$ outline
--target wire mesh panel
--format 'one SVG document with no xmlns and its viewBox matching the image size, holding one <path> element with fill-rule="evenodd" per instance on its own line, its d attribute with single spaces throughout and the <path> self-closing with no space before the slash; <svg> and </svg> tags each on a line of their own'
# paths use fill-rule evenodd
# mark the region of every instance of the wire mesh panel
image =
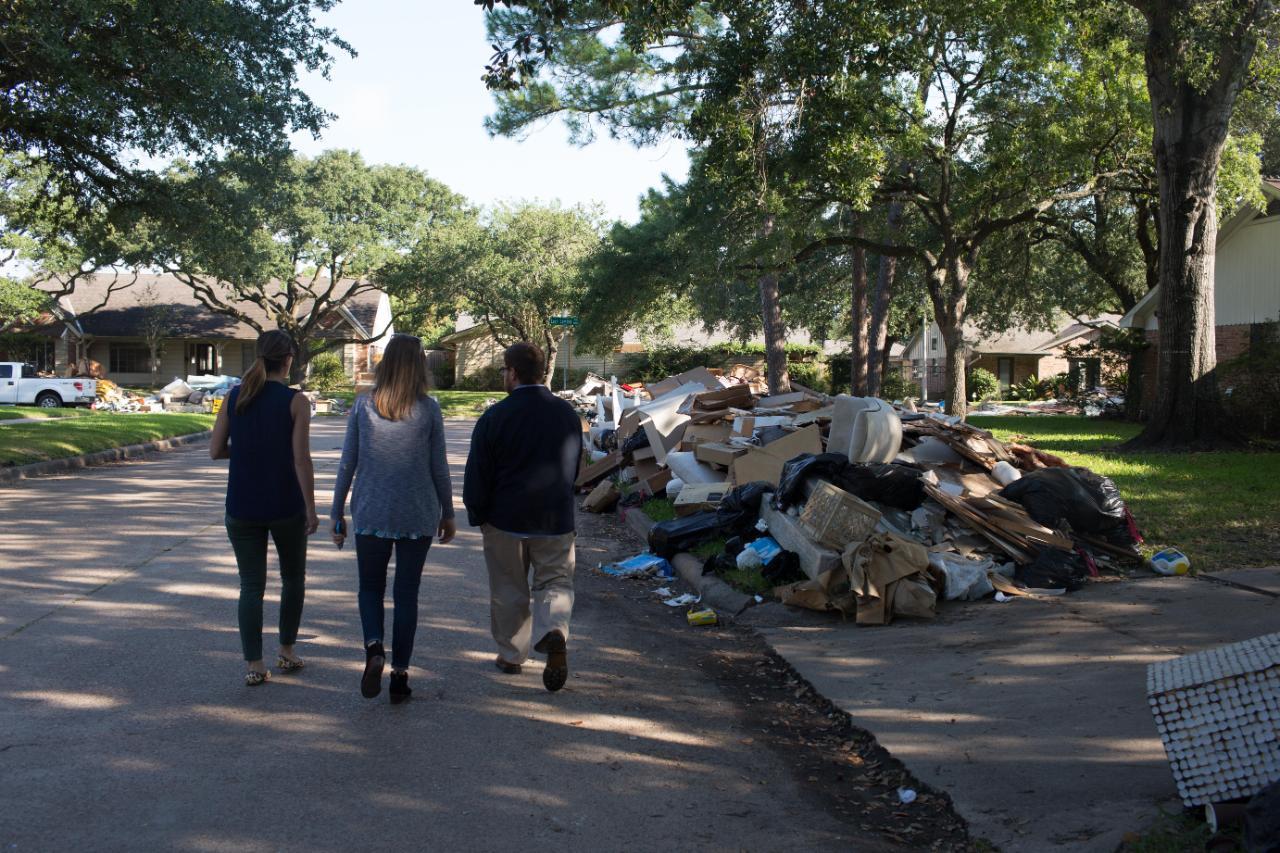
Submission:
<svg viewBox="0 0 1280 853">
<path fill-rule="evenodd" d="M 1248 797 L 1280 778 L 1280 632 L 1154 664 L 1148 666 L 1148 699 L 1184 805 L 1193 806 Z"/>
</svg>

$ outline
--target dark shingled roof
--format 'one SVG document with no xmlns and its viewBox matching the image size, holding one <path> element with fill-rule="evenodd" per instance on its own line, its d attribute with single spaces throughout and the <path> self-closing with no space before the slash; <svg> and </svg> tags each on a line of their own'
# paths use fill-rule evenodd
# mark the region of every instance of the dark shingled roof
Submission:
<svg viewBox="0 0 1280 853">
<path fill-rule="evenodd" d="M 167 337 L 184 338 L 224 338 L 254 340 L 259 334 L 250 325 L 227 316 L 215 313 L 199 303 L 191 289 L 172 275 L 139 274 L 135 282 L 133 272 L 97 274 L 79 282 L 72 294 L 59 300 L 63 306 L 71 309 L 87 334 L 97 337 L 139 337 L 143 335 L 143 324 L 152 293 L 156 303 L 169 306 L 171 313 Z M 363 327 L 364 334 L 376 334 L 374 324 L 381 292 L 376 289 L 367 289 L 351 297 L 344 306 Z M 276 325 L 260 307 L 251 302 L 237 301 L 236 307 L 268 329 Z M 342 280 L 334 293 L 341 294 L 360 284 L 357 280 Z"/>
</svg>

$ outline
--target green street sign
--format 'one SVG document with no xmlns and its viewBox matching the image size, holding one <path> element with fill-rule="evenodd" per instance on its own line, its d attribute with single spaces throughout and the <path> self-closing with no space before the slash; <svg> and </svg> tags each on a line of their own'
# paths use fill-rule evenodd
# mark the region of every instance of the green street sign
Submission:
<svg viewBox="0 0 1280 853">
<path fill-rule="evenodd" d="M 580 325 L 580 319 L 575 316 L 559 316 L 550 318 L 550 324 L 553 326 L 557 326 L 576 327 Z"/>
</svg>

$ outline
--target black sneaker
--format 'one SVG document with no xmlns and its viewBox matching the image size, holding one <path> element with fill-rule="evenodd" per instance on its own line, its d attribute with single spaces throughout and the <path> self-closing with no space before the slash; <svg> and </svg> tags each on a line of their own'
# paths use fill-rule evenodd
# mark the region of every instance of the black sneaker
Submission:
<svg viewBox="0 0 1280 853">
<path fill-rule="evenodd" d="M 412 691 L 408 685 L 407 672 L 397 672 L 393 671 L 390 676 L 389 687 L 389 698 L 391 704 L 398 704 L 402 703 L 410 698 Z"/>
<path fill-rule="evenodd" d="M 361 682 L 361 693 L 366 698 L 375 698 L 381 691 L 381 677 L 385 664 L 385 653 L 382 643 L 378 642 L 366 646 L 366 664 Z"/>
</svg>

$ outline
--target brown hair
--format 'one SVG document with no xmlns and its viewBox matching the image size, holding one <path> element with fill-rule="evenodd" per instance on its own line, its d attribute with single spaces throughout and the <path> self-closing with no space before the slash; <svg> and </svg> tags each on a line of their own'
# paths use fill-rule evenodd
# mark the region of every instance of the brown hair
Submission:
<svg viewBox="0 0 1280 853">
<path fill-rule="evenodd" d="M 380 416 L 389 420 L 401 420 L 409 416 L 417 402 L 430 391 L 426 357 L 420 338 L 404 334 L 397 334 L 392 337 L 375 372 L 375 385 L 371 395 L 374 406 Z"/>
<path fill-rule="evenodd" d="M 237 397 L 235 413 L 242 413 L 261 391 L 265 384 L 267 373 L 279 371 L 288 358 L 295 355 L 296 347 L 291 337 L 281 330 L 272 330 L 261 334 L 256 345 L 256 360 L 242 378 Z"/>
<path fill-rule="evenodd" d="M 521 341 L 512 345 L 505 350 L 503 356 L 505 366 L 514 372 L 519 383 L 523 385 L 534 385 L 543 383 L 546 360 L 542 350 L 533 344 Z"/>
</svg>

